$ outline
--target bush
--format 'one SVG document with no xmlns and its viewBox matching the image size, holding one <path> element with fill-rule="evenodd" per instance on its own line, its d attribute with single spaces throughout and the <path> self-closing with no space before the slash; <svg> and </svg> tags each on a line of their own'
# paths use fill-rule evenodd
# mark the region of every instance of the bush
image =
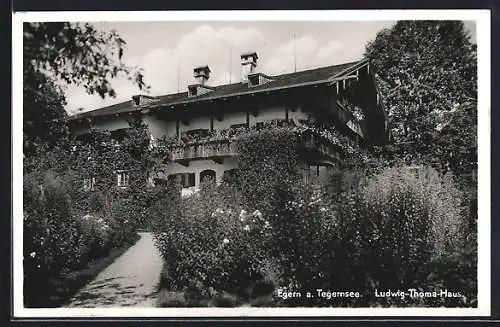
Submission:
<svg viewBox="0 0 500 327">
<path fill-rule="evenodd" d="M 324 282 L 327 277 L 324 272 L 327 271 L 329 258 L 324 256 L 331 240 L 331 235 L 333 231 L 335 218 L 334 206 L 321 192 L 306 185 L 300 184 L 278 193 L 280 198 L 274 205 L 274 213 L 270 220 L 272 228 L 272 246 L 269 250 L 273 258 L 276 258 L 283 272 L 283 281 L 281 285 L 291 289 L 313 290 L 324 286 Z M 294 302 L 289 300 L 289 304 Z"/>
<path fill-rule="evenodd" d="M 110 228 L 108 248 L 119 247 L 126 243 L 130 243 L 133 242 L 136 234 L 137 227 L 136 223 L 137 219 L 136 215 L 140 214 L 141 208 L 139 207 L 129 199 L 125 198 L 116 198 L 108 203 L 104 210 L 105 219 Z"/>
<path fill-rule="evenodd" d="M 72 219 L 71 210 L 71 202 L 67 194 L 67 187 L 62 177 L 50 172 L 43 174 L 32 173 L 25 176 L 23 185 L 24 189 L 24 230 L 23 241 L 25 291 L 24 295 L 28 305 L 38 305 L 45 294 L 48 279 L 72 268 L 79 264 L 81 257 L 79 250 L 79 233 L 77 223 Z"/>
<path fill-rule="evenodd" d="M 276 193 L 280 188 L 285 189 L 290 185 L 294 185 L 300 181 L 299 167 L 298 136 L 295 132 L 287 129 L 276 128 L 253 131 L 243 134 L 237 139 L 237 144 L 239 156 L 239 165 L 238 184 L 242 191 L 243 200 L 244 204 L 250 207 L 258 207 L 265 214 L 272 211 L 271 202 L 275 200 Z"/>
<path fill-rule="evenodd" d="M 338 232 L 342 231 L 342 235 L 338 234 L 333 240 L 332 256 L 336 258 L 332 262 L 331 287 L 363 288 L 369 304 L 402 304 L 398 298 L 397 303 L 383 299 L 373 299 L 375 289 L 396 289 L 421 288 L 425 290 L 434 289 L 447 284 L 447 271 L 456 267 L 436 264 L 451 260 L 461 250 L 466 242 L 464 227 L 467 221 L 461 201 L 462 196 L 454 185 L 451 175 L 442 177 L 433 169 L 422 169 L 418 173 L 409 171 L 406 167 L 384 169 L 381 173 L 369 178 L 361 188 L 344 196 L 338 212 Z M 466 290 L 474 280 L 470 280 L 454 290 Z M 429 301 L 418 301 L 409 303 L 424 305 Z M 456 300 L 453 306 L 460 306 L 465 304 Z M 428 282 L 432 272 L 434 275 L 432 284 Z"/>
<path fill-rule="evenodd" d="M 111 249 L 135 241 L 137 222 L 144 218 L 145 209 L 136 189 L 124 191 L 113 188 L 99 188 L 98 184 L 95 191 L 83 191 L 83 179 L 89 177 L 93 163 L 87 161 L 86 149 L 79 151 L 71 147 L 56 149 L 50 152 L 40 153 L 25 159 L 23 187 L 24 223 L 24 253 L 25 305 L 39 307 L 50 305 L 49 297 L 54 291 L 53 283 L 63 279 L 72 271 L 82 269 L 90 262 L 109 254 Z M 113 173 L 109 168 L 106 175 L 113 182 Z"/>
<path fill-rule="evenodd" d="M 174 211 L 168 210 L 164 212 L 168 215 L 161 218 L 166 228 L 161 231 L 157 230 L 155 237 L 156 244 L 165 259 L 168 273 L 163 286 L 175 291 L 186 291 L 190 294 L 207 295 L 209 287 L 218 291 L 231 290 L 241 296 L 248 297 L 257 281 L 274 279 L 263 268 L 270 266 L 262 263 L 266 260 L 265 250 L 269 248 L 269 225 L 260 211 L 246 212 L 237 203 L 226 201 L 224 194 L 231 194 L 226 190 L 220 190 L 226 186 L 216 187 L 214 181 L 204 181 L 199 193 L 192 197 L 180 200 L 180 210 L 173 216 L 168 216 Z"/>
<path fill-rule="evenodd" d="M 269 295 L 278 289 L 304 292 L 318 289 L 342 291 L 360 291 L 361 298 L 337 298 L 334 304 L 338 306 L 470 306 L 476 303 L 476 259 L 475 240 L 465 237 L 476 232 L 469 224 L 466 207 L 462 203 L 463 195 L 457 188 L 451 175 L 442 176 L 432 169 L 426 168 L 414 171 L 405 167 L 385 168 L 370 175 L 360 169 L 339 173 L 322 189 L 303 184 L 297 180 L 296 168 L 284 158 L 288 155 L 294 156 L 294 151 L 282 150 L 273 164 L 275 153 L 262 150 L 261 155 L 250 158 L 251 151 L 240 157 L 242 168 L 239 173 L 237 186 L 227 182 L 218 187 L 212 182 L 203 182 L 199 193 L 187 199 L 180 199 L 178 190 L 172 189 L 155 207 L 159 216 L 156 226 L 155 242 L 167 263 L 161 286 L 171 292 L 181 292 L 187 306 L 232 306 L 244 303 L 271 306 L 332 306 L 332 301 L 321 297 L 280 299 Z M 375 298 L 375 289 L 407 290 L 411 288 L 424 291 L 445 289 L 461 292 L 462 298 L 401 299 Z M 249 147 L 260 147 L 250 142 L 261 135 L 253 135 L 243 142 Z M 286 167 L 276 167 L 277 163 L 286 164 Z"/>
<path fill-rule="evenodd" d="M 82 262 L 86 263 L 93 259 L 105 256 L 109 253 L 110 248 L 109 243 L 110 243 L 111 229 L 107 222 L 102 218 L 96 216 L 86 215 L 78 219 L 79 244 L 79 248 L 78 250 L 82 257 Z"/>
</svg>

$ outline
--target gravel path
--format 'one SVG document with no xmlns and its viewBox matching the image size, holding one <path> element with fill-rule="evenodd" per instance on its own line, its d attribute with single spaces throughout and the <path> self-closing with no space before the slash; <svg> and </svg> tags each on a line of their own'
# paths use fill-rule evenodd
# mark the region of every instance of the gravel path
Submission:
<svg viewBox="0 0 500 327">
<path fill-rule="evenodd" d="M 78 292 L 72 299 L 68 307 L 81 307 L 85 308 L 98 307 L 121 307 L 125 306 L 144 307 L 155 307 L 156 303 L 155 292 L 160 277 L 163 261 L 153 242 L 153 237 L 151 233 L 138 233 L 141 237 L 136 243 L 104 270 L 91 282 Z"/>
</svg>

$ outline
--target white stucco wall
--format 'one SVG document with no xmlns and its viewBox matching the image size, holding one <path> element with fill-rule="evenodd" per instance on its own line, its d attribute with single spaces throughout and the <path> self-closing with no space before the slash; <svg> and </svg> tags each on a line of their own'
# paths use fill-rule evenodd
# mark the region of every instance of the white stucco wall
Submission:
<svg viewBox="0 0 500 327">
<path fill-rule="evenodd" d="M 214 129 L 226 129 L 235 124 L 242 124 L 246 123 L 246 112 L 235 112 L 233 113 L 227 113 L 223 115 L 223 121 L 218 121 L 215 117 L 214 120 Z"/>
<path fill-rule="evenodd" d="M 280 106 L 278 107 L 273 107 L 260 110 L 257 111 L 257 117 L 255 117 L 251 112 L 250 117 L 250 126 L 254 126 L 256 123 L 276 119 L 284 119 L 286 118 L 285 107 Z"/>
<path fill-rule="evenodd" d="M 180 132 L 181 133 L 192 130 L 199 129 L 210 129 L 210 119 L 209 115 L 204 117 L 198 117 L 190 119 L 189 120 L 189 125 L 187 126 L 182 123 L 182 121 L 179 122 Z"/>
<path fill-rule="evenodd" d="M 155 138 L 160 138 L 164 136 L 170 137 L 176 135 L 176 121 L 163 121 L 153 116 L 144 116 L 143 119 L 144 123 L 147 124 L 151 132 Z M 250 126 L 254 126 L 256 123 L 276 119 L 286 119 L 285 107 L 281 106 L 260 110 L 255 118 L 251 113 L 249 116 Z M 220 121 L 214 117 L 213 120 L 213 128 L 217 130 L 230 128 L 231 125 L 242 124 L 246 124 L 246 112 L 234 112 L 230 113 L 225 113 Z M 181 133 L 197 129 L 210 129 L 210 116 L 191 118 L 188 125 L 183 124 L 181 120 L 179 123 L 179 132 Z M 296 122 L 301 119 L 307 119 L 308 115 L 303 112 L 299 108 L 294 112 L 288 111 L 289 119 L 292 119 Z"/>
<path fill-rule="evenodd" d="M 165 136 L 170 137 L 176 136 L 176 121 L 165 121 L 149 115 L 143 116 L 143 121 L 148 127 L 152 135 L 156 138 L 161 138 Z"/>
</svg>

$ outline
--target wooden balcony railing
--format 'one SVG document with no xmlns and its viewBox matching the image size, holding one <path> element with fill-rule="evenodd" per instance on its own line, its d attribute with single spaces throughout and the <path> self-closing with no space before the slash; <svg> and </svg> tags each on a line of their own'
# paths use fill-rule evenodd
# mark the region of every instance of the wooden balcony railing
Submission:
<svg viewBox="0 0 500 327">
<path fill-rule="evenodd" d="M 302 148 L 307 150 L 310 153 L 315 153 L 327 159 L 341 160 L 340 152 L 338 147 L 331 144 L 323 141 L 317 136 L 313 134 L 307 134 L 302 136 L 301 144 L 300 144 Z"/>
<path fill-rule="evenodd" d="M 230 157 L 238 155 L 236 142 L 232 140 L 229 139 L 225 140 L 219 140 L 207 141 L 178 147 L 173 149 L 170 154 L 170 160 L 184 164 L 192 160 L 201 160 L 205 159 L 212 160 L 216 160 L 225 157 Z M 317 136 L 313 134 L 305 134 L 301 136 L 300 144 L 300 148 L 307 150 L 310 153 L 314 153 L 324 158 L 340 160 L 339 148 L 323 141 Z"/>
<path fill-rule="evenodd" d="M 237 154 L 236 143 L 229 140 L 217 140 L 194 144 L 184 146 L 173 149 L 170 155 L 170 159 L 173 161 L 179 161 L 199 159 L 210 159 L 219 157 L 223 157 L 236 156 Z"/>
</svg>

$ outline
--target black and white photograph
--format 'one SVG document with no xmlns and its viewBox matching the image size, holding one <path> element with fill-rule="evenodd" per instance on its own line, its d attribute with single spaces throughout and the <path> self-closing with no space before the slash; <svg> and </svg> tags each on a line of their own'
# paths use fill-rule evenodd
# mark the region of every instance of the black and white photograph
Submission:
<svg viewBox="0 0 500 327">
<path fill-rule="evenodd" d="M 489 46 L 489 13 L 476 10 L 421 11 L 413 16 L 410 9 L 406 14 L 374 11 L 287 13 L 273 12 L 175 12 L 97 14 L 45 13 L 14 14 L 14 109 L 15 173 L 14 210 L 14 307 L 22 316 L 142 315 L 150 316 L 403 315 L 485 315 L 490 311 L 489 226 L 489 83 L 482 74 L 489 69 L 489 58 L 481 55 Z"/>
</svg>

